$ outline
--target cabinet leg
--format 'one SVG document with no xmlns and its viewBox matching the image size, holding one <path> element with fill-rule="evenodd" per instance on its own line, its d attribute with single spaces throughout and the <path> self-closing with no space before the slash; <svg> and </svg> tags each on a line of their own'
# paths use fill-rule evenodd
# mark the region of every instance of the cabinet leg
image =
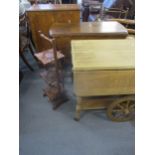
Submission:
<svg viewBox="0 0 155 155">
<path fill-rule="evenodd" d="M 75 121 L 79 121 L 80 119 L 80 113 L 81 111 L 80 110 L 76 110 L 75 116 L 74 119 Z"/>
<path fill-rule="evenodd" d="M 77 102 L 75 115 L 74 119 L 75 121 L 79 121 L 80 119 L 80 115 L 81 109 L 80 105 L 81 99 L 80 97 L 77 97 Z"/>
</svg>

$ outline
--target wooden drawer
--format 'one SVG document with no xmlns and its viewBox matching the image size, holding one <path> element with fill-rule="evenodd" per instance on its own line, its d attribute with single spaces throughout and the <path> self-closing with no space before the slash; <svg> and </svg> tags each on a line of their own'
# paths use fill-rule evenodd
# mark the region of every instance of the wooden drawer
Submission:
<svg viewBox="0 0 155 155">
<path fill-rule="evenodd" d="M 79 96 L 92 96 L 109 95 L 113 95 L 130 94 L 134 94 L 135 90 L 135 71 L 131 69 L 127 69 L 129 70 L 109 70 L 83 71 L 74 71 L 74 90 L 76 95 Z"/>
<path fill-rule="evenodd" d="M 55 11 L 54 13 L 53 11 L 54 22 L 57 23 L 79 23 L 80 19 L 80 12 L 78 11 Z"/>
</svg>

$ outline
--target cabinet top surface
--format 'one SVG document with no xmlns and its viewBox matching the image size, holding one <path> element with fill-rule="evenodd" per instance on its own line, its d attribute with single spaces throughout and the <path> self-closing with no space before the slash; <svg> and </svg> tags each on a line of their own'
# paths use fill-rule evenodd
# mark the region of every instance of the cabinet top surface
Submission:
<svg viewBox="0 0 155 155">
<path fill-rule="evenodd" d="M 80 6 L 76 4 L 34 4 L 28 9 L 27 10 L 28 12 L 35 11 L 50 11 L 65 10 L 80 10 Z"/>
<path fill-rule="evenodd" d="M 135 48 L 135 42 L 134 38 L 129 38 L 129 37 L 125 39 L 119 39 L 99 40 L 75 40 L 71 41 L 72 51 L 72 56 L 73 70 L 93 70 L 112 69 L 134 69 L 135 63 L 135 56 L 134 52 Z"/>
<path fill-rule="evenodd" d="M 72 36 L 89 35 L 104 36 L 102 35 L 109 36 L 119 36 L 126 37 L 128 34 L 127 30 L 124 26 L 117 22 L 113 21 L 105 21 L 103 22 L 85 22 L 66 24 L 68 23 L 61 23 L 53 25 L 51 27 L 49 31 L 49 35 L 52 37 L 67 36 Z"/>
</svg>

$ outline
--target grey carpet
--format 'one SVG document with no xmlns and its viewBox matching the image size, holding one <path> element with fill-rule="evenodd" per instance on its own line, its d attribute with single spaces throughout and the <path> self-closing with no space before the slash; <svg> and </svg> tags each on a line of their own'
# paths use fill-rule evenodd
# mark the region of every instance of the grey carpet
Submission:
<svg viewBox="0 0 155 155">
<path fill-rule="evenodd" d="M 134 126 L 133 122 L 115 123 L 110 121 L 106 116 L 105 111 L 91 111 L 83 112 L 81 116 L 81 120 L 78 122 L 74 121 L 73 119 L 75 111 L 76 100 L 72 90 L 72 82 L 70 78 L 66 78 L 66 87 L 70 100 L 64 104 L 55 111 L 52 110 L 52 106 L 48 99 L 42 96 L 42 89 L 44 86 L 44 82 L 39 76 L 39 69 L 35 65 L 35 72 L 30 71 L 20 62 L 20 67 L 23 71 L 24 77 L 20 86 L 20 151 L 20 155 L 134 155 Z"/>
</svg>

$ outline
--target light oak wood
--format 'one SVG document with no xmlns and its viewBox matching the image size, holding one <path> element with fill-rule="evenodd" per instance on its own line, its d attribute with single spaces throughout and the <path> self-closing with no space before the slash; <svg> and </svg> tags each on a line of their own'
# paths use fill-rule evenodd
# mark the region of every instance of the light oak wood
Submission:
<svg viewBox="0 0 155 155">
<path fill-rule="evenodd" d="M 84 70 L 111 69 L 127 69 L 134 68 L 134 47 L 135 43 L 133 39 L 119 39 L 117 40 L 111 39 L 109 40 L 94 40 L 72 41 L 72 56 L 73 66 L 73 70 Z"/>
<path fill-rule="evenodd" d="M 94 109 L 92 110 L 96 109 L 94 110 L 101 109 L 105 109 L 108 105 L 113 100 L 112 98 L 102 97 L 97 97 L 99 98 L 93 97 L 78 97 L 77 100 L 76 111 L 74 119 L 77 121 L 80 120 L 80 113 L 84 110 L 90 110 Z"/>
<path fill-rule="evenodd" d="M 113 70 L 89 71 L 74 71 L 74 91 L 77 96 L 91 96 L 110 95 L 129 94 L 134 94 L 135 88 L 134 89 L 135 83 L 134 78 L 135 74 L 134 70 L 127 69 L 125 70 Z"/>
<path fill-rule="evenodd" d="M 92 101 L 87 99 L 89 97 L 99 96 L 126 95 L 133 95 L 135 92 L 135 80 L 134 47 L 134 37 L 130 36 L 125 39 L 120 39 L 114 40 L 116 39 L 102 40 L 86 40 L 72 41 L 72 57 L 74 80 L 74 91 L 78 98 L 76 109 L 76 113 L 75 118 L 77 121 L 80 117 L 80 110 L 103 108 L 107 106 L 100 100 L 96 99 L 96 100 L 92 99 Z"/>
<path fill-rule="evenodd" d="M 87 110 L 98 109 L 102 109 L 106 108 L 111 101 L 113 101 L 113 98 L 103 97 L 79 97 L 77 98 L 78 106 L 75 108 L 78 110 Z"/>
</svg>

